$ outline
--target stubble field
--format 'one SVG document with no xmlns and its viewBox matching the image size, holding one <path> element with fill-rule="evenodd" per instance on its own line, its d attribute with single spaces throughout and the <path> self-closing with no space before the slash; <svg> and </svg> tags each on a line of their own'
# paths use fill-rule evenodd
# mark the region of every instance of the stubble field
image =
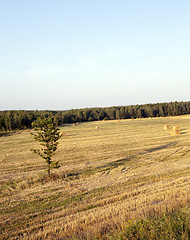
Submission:
<svg viewBox="0 0 190 240">
<path fill-rule="evenodd" d="M 7 134 L 0 134 L 0 162 L 1 204 L 0 239 L 68 239 L 112 239 L 117 231 L 122 231 L 125 223 L 138 219 L 170 212 L 180 207 L 188 205 L 190 200 L 190 115 L 177 117 L 125 120 L 121 120 L 80 123 L 75 126 L 71 124 L 60 127 L 63 136 L 59 141 L 58 149 L 53 159 L 60 161 L 61 168 L 52 170 L 52 180 L 49 181 L 45 172 L 46 165 L 43 159 L 33 154 L 30 149 L 38 146 L 29 133 L 29 129 Z M 178 125 L 181 129 L 179 137 L 170 135 L 171 130 L 162 130 L 165 123 L 172 127 Z"/>
</svg>

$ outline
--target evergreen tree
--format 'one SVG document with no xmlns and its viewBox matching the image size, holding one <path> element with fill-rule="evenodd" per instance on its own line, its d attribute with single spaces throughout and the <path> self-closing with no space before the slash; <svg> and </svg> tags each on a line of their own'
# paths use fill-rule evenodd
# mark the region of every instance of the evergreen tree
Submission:
<svg viewBox="0 0 190 240">
<path fill-rule="evenodd" d="M 120 118 L 120 109 L 117 109 L 116 111 L 115 118 L 119 120 Z"/>
<path fill-rule="evenodd" d="M 46 162 L 48 166 L 47 172 L 48 172 L 49 177 L 50 179 L 51 168 L 56 168 L 60 167 L 59 165 L 59 161 L 54 162 L 52 161 L 52 157 L 57 149 L 58 141 L 60 139 L 61 135 L 58 128 L 57 129 L 56 124 L 53 118 L 46 118 L 42 119 L 40 116 L 37 120 L 32 123 L 32 125 L 34 128 L 35 133 L 31 133 L 31 135 L 33 135 L 35 140 L 39 142 L 43 147 L 40 149 L 31 149 L 31 151 L 32 151 L 44 159 L 45 159 Z"/>
</svg>

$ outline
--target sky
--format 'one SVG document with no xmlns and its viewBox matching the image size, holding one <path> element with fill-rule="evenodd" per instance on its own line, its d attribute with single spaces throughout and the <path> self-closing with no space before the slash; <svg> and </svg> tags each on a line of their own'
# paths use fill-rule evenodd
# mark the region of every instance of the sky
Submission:
<svg viewBox="0 0 190 240">
<path fill-rule="evenodd" d="M 0 0 L 0 110 L 62 110 L 80 108 L 103 107 L 177 101 L 190 101 L 190 0 L 34 0 L 30 1 L 22 0 Z"/>
</svg>

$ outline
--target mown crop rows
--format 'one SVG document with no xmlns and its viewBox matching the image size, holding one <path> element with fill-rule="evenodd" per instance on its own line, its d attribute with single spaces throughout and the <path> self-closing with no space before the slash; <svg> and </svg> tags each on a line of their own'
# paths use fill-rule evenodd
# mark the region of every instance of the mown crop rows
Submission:
<svg viewBox="0 0 190 240">
<path fill-rule="evenodd" d="M 190 192 L 189 188 L 190 180 L 190 116 L 184 116 L 180 117 L 158 118 L 80 123 L 75 126 L 71 125 L 64 125 L 60 129 L 64 136 L 59 140 L 58 150 L 53 159 L 60 161 L 61 169 L 51 171 L 53 180 L 49 181 L 44 170 L 46 166 L 44 161 L 33 154 L 30 149 L 37 145 L 29 134 L 29 130 L 20 131 L 7 135 L 0 135 L 0 150 L 1 210 L 1 239 L 14 239 L 19 236 L 24 239 L 50 239 L 55 238 L 70 239 L 75 237 L 87 239 L 104 237 L 113 232 L 121 231 L 125 223 L 135 219 L 158 215 L 175 210 L 181 206 L 186 206 L 189 202 Z M 163 130 L 163 125 L 180 126 L 180 136 L 172 136 L 169 130 Z"/>
</svg>

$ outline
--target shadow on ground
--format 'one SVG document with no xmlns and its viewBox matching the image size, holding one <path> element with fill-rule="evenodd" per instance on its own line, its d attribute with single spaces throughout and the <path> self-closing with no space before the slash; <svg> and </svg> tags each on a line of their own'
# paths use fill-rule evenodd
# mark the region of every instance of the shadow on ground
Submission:
<svg viewBox="0 0 190 240">
<path fill-rule="evenodd" d="M 186 132 L 187 129 L 185 127 L 183 130 L 182 128 L 180 134 L 184 135 L 182 134 L 188 134 L 187 130 Z"/>
<path fill-rule="evenodd" d="M 122 165 L 136 157 L 139 156 L 143 155 L 157 151 L 169 148 L 169 147 L 174 146 L 178 143 L 175 141 L 176 142 L 167 143 L 169 144 L 160 145 L 160 146 L 148 149 L 140 153 L 135 154 L 130 156 L 126 158 L 120 159 L 107 164 L 103 166 L 98 167 L 95 169 L 102 169 L 102 171 L 108 170 L 111 169 L 116 168 L 121 165 Z"/>
</svg>

